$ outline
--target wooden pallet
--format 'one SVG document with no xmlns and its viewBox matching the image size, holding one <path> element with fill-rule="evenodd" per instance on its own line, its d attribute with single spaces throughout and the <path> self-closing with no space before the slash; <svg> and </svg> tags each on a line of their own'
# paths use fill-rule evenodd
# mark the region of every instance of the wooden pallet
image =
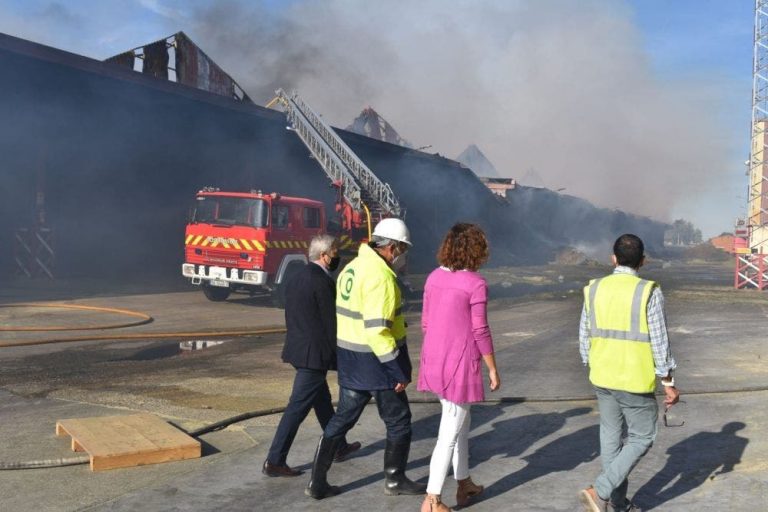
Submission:
<svg viewBox="0 0 768 512">
<path fill-rule="evenodd" d="M 201 443 L 151 413 L 130 415 L 58 420 L 56 424 L 56 436 L 70 435 L 72 450 L 76 452 L 87 452 L 90 457 L 90 469 L 96 471 L 196 458 L 201 456 Z"/>
</svg>

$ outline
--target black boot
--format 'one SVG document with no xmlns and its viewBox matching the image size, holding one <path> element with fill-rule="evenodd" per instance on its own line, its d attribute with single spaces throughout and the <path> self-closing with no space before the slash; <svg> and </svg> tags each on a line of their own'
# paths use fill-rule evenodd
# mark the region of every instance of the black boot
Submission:
<svg viewBox="0 0 768 512">
<path fill-rule="evenodd" d="M 322 499 L 331 496 L 335 496 L 341 492 L 338 486 L 330 486 L 327 481 L 327 473 L 330 468 L 339 445 L 344 436 L 338 436 L 340 437 L 330 438 L 321 437 L 316 451 L 311 474 L 311 479 L 305 491 L 305 494 L 315 499 Z"/>
<path fill-rule="evenodd" d="M 385 487 L 385 495 L 421 495 L 426 493 L 426 484 L 415 483 L 406 477 L 405 473 L 410 447 L 410 439 L 400 442 L 396 444 L 387 439 L 384 457 Z"/>
</svg>

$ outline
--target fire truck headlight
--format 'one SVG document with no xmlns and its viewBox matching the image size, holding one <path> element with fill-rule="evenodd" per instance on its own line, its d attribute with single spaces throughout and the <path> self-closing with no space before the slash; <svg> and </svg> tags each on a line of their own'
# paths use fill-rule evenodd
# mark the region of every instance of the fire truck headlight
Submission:
<svg viewBox="0 0 768 512">
<path fill-rule="evenodd" d="M 182 267 L 182 274 L 187 277 L 193 277 L 195 274 L 195 265 L 193 264 L 183 264 Z"/>
<path fill-rule="evenodd" d="M 243 280 L 248 281 L 254 282 L 258 282 L 259 280 L 259 274 L 255 272 L 248 271 L 244 271 L 243 274 Z"/>
</svg>

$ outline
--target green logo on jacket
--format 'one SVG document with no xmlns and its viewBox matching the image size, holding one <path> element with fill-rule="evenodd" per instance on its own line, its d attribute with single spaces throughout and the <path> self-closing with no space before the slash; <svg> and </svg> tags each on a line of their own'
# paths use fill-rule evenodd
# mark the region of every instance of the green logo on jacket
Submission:
<svg viewBox="0 0 768 512">
<path fill-rule="evenodd" d="M 353 268 L 348 268 L 342 275 L 340 281 L 341 284 L 340 291 L 341 298 L 346 301 L 349 300 L 354 281 L 355 272 Z"/>
</svg>

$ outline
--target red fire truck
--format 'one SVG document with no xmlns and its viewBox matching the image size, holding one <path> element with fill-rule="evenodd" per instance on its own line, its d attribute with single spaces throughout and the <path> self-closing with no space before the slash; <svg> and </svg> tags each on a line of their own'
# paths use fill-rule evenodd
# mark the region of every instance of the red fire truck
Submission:
<svg viewBox="0 0 768 512">
<path fill-rule="evenodd" d="M 226 192 L 206 187 L 197 194 L 195 206 L 186 229 L 185 248 L 185 262 L 182 267 L 182 274 L 201 286 L 207 298 L 213 301 L 223 301 L 234 291 L 252 292 L 262 287 L 272 290 L 276 303 L 283 306 L 285 294 L 284 282 L 307 261 L 307 248 L 312 237 L 326 231 L 327 219 L 323 203 L 311 199 L 282 196 L 276 193 L 266 194 L 254 190 L 248 193 Z M 332 220 L 330 231 L 339 238 L 341 251 L 355 249 L 359 243 L 369 238 L 372 224 L 385 217 L 403 216 L 404 212 L 390 186 L 379 179 L 322 118 L 313 111 L 295 92 L 290 95 L 278 89 L 277 97 L 267 105 L 280 104 L 284 109 L 289 127 L 300 139 L 338 192 L 336 214 Z"/>
<path fill-rule="evenodd" d="M 282 303 L 285 295 L 281 285 L 307 261 L 307 248 L 312 237 L 325 231 L 326 215 L 324 206 L 321 202 L 309 199 L 284 196 L 277 193 L 266 194 L 255 190 L 247 193 L 227 192 L 208 187 L 198 192 L 185 233 L 185 261 L 182 267 L 182 274 L 201 287 L 206 297 L 213 301 L 225 301 L 232 291 L 252 292 L 264 288 L 272 290 L 278 303 Z"/>
</svg>

